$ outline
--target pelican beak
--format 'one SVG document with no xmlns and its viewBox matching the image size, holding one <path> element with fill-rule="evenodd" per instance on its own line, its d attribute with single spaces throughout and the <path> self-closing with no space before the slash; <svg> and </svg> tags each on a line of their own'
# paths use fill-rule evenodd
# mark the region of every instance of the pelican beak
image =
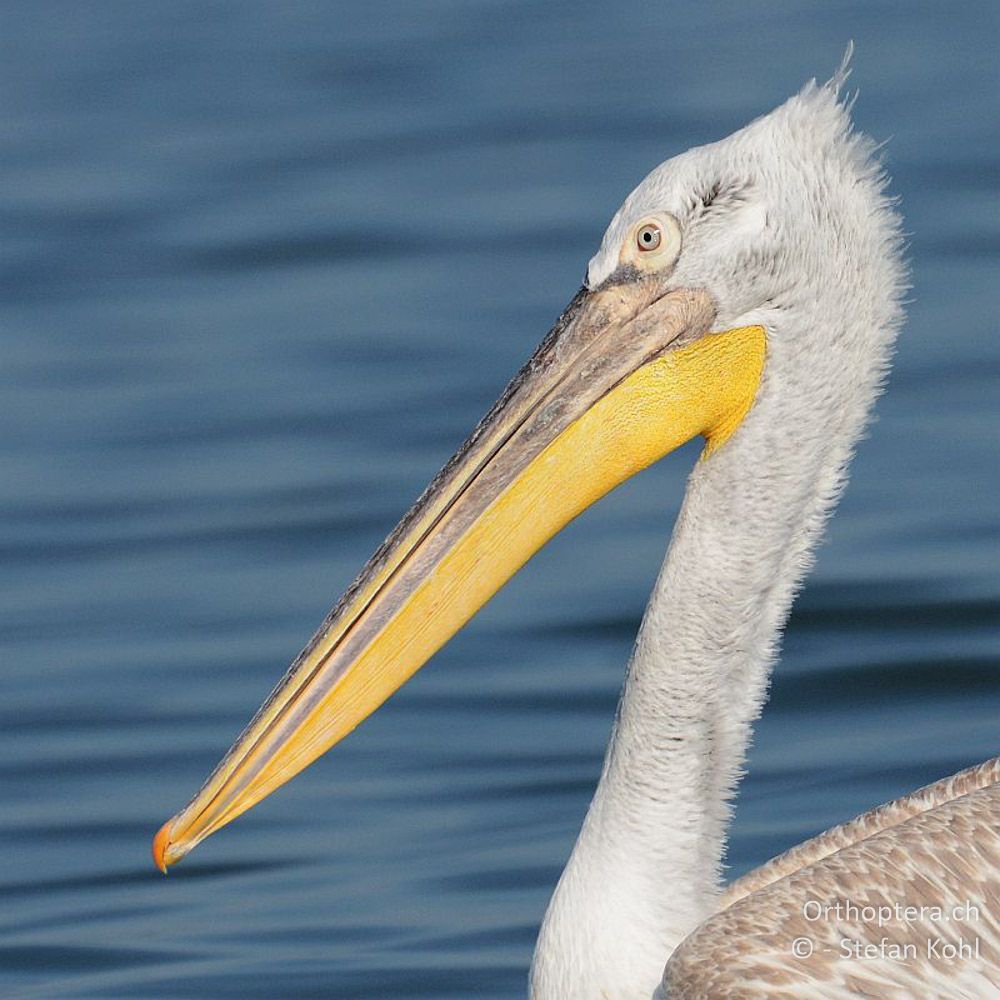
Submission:
<svg viewBox="0 0 1000 1000">
<path fill-rule="evenodd" d="M 577 294 L 546 338 L 495 405 L 371 559 L 191 803 L 162 827 L 153 843 L 154 860 L 162 870 L 301 771 L 358 726 L 445 644 L 539 548 L 567 523 L 617 485 L 700 433 L 708 439 L 707 454 L 724 442 L 751 407 L 763 370 L 765 339 L 760 326 L 710 333 L 716 312 L 711 296 L 700 290 L 666 290 L 654 279 L 632 273 Z"/>
</svg>

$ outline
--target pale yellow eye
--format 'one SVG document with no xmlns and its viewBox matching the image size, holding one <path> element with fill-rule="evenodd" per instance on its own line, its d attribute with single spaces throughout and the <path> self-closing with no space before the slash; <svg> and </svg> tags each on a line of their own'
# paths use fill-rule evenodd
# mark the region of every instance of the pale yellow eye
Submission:
<svg viewBox="0 0 1000 1000">
<path fill-rule="evenodd" d="M 637 220 L 633 223 L 622 243 L 619 258 L 620 263 L 643 272 L 664 272 L 675 263 L 681 251 L 682 237 L 680 226 L 674 217 L 666 213 L 656 213 Z"/>
<path fill-rule="evenodd" d="M 662 231 L 659 225 L 652 223 L 647 223 L 640 227 L 636 234 L 636 241 L 638 249 L 646 252 L 655 250 L 660 247 L 662 240 Z"/>
</svg>

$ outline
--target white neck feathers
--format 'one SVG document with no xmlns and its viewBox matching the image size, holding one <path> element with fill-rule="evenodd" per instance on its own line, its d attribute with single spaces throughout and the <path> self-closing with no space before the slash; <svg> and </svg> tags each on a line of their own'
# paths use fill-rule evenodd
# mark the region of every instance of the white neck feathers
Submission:
<svg viewBox="0 0 1000 1000">
<path fill-rule="evenodd" d="M 789 250 L 787 291 L 765 305 L 731 317 L 722 310 L 719 328 L 760 323 L 768 331 L 768 357 L 756 404 L 727 445 L 696 467 L 633 653 L 601 779 L 576 846 L 546 914 L 531 971 L 534 1000 L 651 997 L 671 951 L 713 908 L 720 884 L 731 797 L 741 772 L 753 722 L 760 712 L 783 625 L 826 518 L 843 487 L 848 462 L 880 386 L 901 314 L 899 300 L 905 281 L 899 253 L 898 220 L 882 193 L 883 181 L 869 143 L 851 132 L 847 114 L 831 92 L 813 86 L 774 112 L 775 128 L 806 129 L 813 114 L 825 133 L 820 137 L 843 162 L 824 163 L 815 200 L 821 209 L 796 236 L 802 244 Z M 764 118 L 733 139 L 764 129 Z"/>
</svg>

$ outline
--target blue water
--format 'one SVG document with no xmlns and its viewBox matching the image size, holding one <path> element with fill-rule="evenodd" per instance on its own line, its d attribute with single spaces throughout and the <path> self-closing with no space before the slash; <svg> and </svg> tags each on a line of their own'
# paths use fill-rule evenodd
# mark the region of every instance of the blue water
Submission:
<svg viewBox="0 0 1000 1000">
<path fill-rule="evenodd" d="M 653 164 L 690 145 L 720 137 L 837 65 L 848 37 L 857 40 L 858 123 L 882 139 L 912 237 L 913 301 L 888 392 L 792 623 L 740 799 L 730 855 L 734 873 L 857 811 L 996 753 L 1000 698 L 1000 403 L 997 8 L 989 3 L 754 2 L 585 4 L 544 2 L 98 3 L 32 1 L 0 12 L 0 846 L 0 995 L 35 997 L 515 997 L 522 994 L 536 927 L 591 795 L 630 645 L 682 495 L 691 447 L 637 478 L 570 527 L 391 703 L 318 765 L 200 849 L 166 880 L 151 867 L 149 836 L 195 789 L 372 549 L 461 440 L 572 294 L 614 208 Z"/>
</svg>

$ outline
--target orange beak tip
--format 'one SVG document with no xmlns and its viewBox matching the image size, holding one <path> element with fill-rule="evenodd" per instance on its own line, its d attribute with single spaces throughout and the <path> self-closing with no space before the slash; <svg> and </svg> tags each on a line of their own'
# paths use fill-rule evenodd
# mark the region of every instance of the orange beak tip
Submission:
<svg viewBox="0 0 1000 1000">
<path fill-rule="evenodd" d="M 159 830 L 153 839 L 152 848 L 152 854 L 154 862 L 163 874 L 166 875 L 168 870 L 167 865 L 166 854 L 169 844 L 169 833 L 170 821 L 167 821 Z"/>
</svg>

